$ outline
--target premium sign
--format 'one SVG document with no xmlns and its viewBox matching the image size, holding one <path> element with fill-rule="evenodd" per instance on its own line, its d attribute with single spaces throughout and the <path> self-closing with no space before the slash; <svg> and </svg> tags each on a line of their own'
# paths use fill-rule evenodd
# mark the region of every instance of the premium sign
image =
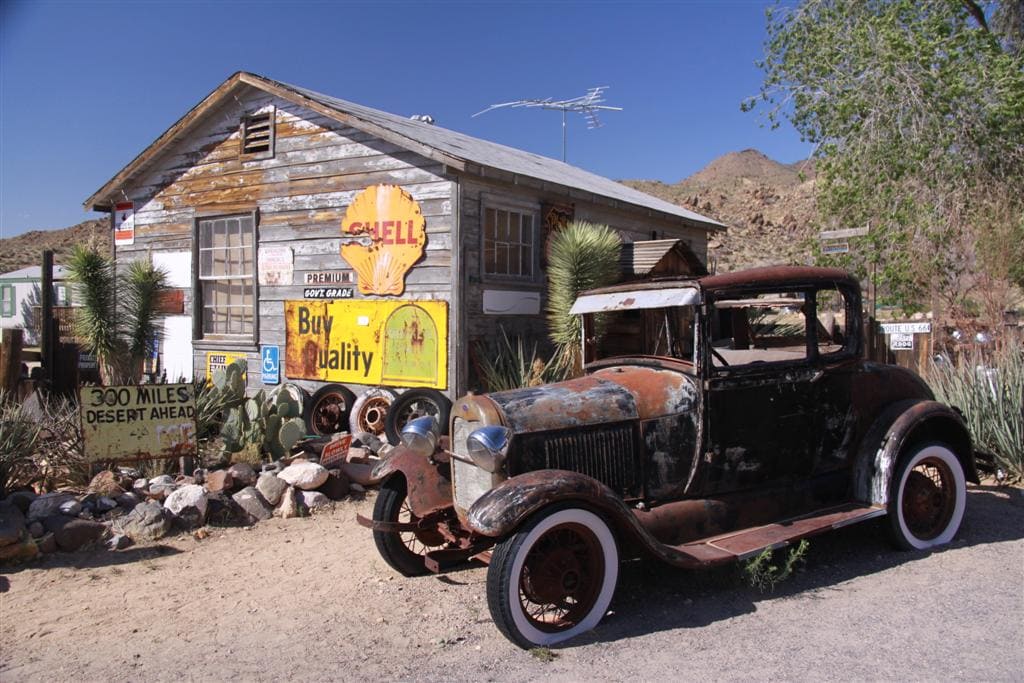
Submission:
<svg viewBox="0 0 1024 683">
<path fill-rule="evenodd" d="M 286 329 L 286 373 L 287 377 L 346 383 L 444 389 L 447 385 L 447 301 L 348 300 L 344 301 L 289 301 L 285 303 Z"/>
<path fill-rule="evenodd" d="M 80 389 L 80 413 L 85 455 L 88 461 L 109 460 L 134 460 L 168 458 L 195 455 L 197 447 L 194 398 L 191 384 L 150 384 L 134 386 L 87 387 Z"/>
<path fill-rule="evenodd" d="M 347 271 L 318 271 L 314 272 L 307 272 L 304 276 L 304 285 L 325 285 L 348 284 L 353 282 L 352 272 Z"/>
<path fill-rule="evenodd" d="M 130 245 L 134 244 L 135 237 L 134 214 L 134 205 L 131 201 L 116 203 L 114 213 L 114 239 L 115 245 Z"/>
<path fill-rule="evenodd" d="M 357 273 L 359 290 L 362 294 L 397 295 L 403 294 L 405 274 L 423 254 L 426 240 L 425 220 L 418 204 L 407 192 L 395 185 L 376 185 L 369 187 L 357 195 L 346 211 L 341 228 L 342 238 L 340 250 L 341 255 Z"/>
</svg>

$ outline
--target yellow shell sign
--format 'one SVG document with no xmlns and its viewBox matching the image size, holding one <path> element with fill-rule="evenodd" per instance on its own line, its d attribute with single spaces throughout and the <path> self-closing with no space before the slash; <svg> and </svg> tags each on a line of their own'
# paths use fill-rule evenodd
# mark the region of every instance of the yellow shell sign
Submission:
<svg viewBox="0 0 1024 683">
<path fill-rule="evenodd" d="M 422 255 L 426 239 L 425 220 L 418 204 L 408 193 L 393 185 L 375 185 L 367 188 L 355 198 L 348 208 L 342 222 L 342 234 L 341 255 L 357 273 L 359 290 L 362 294 L 399 295 L 403 293 L 405 274 Z"/>
<path fill-rule="evenodd" d="M 447 385 L 447 303 L 442 301 L 368 300 L 339 300 L 335 301 L 289 301 L 285 302 L 286 348 L 285 370 L 288 377 L 355 384 L 445 389 Z"/>
</svg>

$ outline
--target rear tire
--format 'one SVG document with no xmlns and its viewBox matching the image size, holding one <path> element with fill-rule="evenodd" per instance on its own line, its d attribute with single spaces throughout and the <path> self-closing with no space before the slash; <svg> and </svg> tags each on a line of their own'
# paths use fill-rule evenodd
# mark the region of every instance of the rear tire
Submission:
<svg viewBox="0 0 1024 683">
<path fill-rule="evenodd" d="M 896 546 L 905 550 L 925 550 L 951 542 L 958 530 L 964 514 L 966 499 L 966 484 L 962 465 L 951 449 L 944 443 L 929 443 L 918 447 L 902 459 L 893 476 L 889 500 L 889 520 L 892 539 Z"/>
<path fill-rule="evenodd" d="M 555 507 L 536 514 L 520 530 L 497 546 L 492 556 L 487 575 L 487 597 L 492 620 L 504 636 L 523 649 L 554 644 L 570 639 L 595 627 L 606 613 L 616 586 L 618 571 L 618 553 L 614 536 L 603 519 L 590 511 L 573 507 Z"/>
<path fill-rule="evenodd" d="M 412 532 L 389 532 L 374 530 L 373 537 L 378 551 L 387 564 L 403 575 L 410 577 L 423 575 L 429 573 L 424 560 L 426 553 L 445 544 L 444 539 L 439 532 L 428 530 Z M 415 522 L 419 519 L 410 509 L 407 502 L 407 485 L 403 476 L 395 475 L 384 482 L 379 489 L 373 512 L 373 520 L 387 522 Z"/>
</svg>

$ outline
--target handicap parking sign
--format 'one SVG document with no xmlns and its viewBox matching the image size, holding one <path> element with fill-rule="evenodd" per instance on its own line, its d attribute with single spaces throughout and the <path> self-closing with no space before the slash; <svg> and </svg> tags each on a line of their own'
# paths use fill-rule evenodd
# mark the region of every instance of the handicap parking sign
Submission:
<svg viewBox="0 0 1024 683">
<path fill-rule="evenodd" d="M 261 358 L 262 380 L 263 384 L 278 384 L 280 381 L 280 351 L 279 346 L 261 346 Z"/>
</svg>

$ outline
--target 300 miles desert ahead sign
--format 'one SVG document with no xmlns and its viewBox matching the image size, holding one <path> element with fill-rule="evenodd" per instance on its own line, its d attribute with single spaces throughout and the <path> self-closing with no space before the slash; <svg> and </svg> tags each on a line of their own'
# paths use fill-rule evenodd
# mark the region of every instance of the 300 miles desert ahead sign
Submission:
<svg viewBox="0 0 1024 683">
<path fill-rule="evenodd" d="M 193 389 L 190 384 L 150 384 L 135 386 L 87 387 L 80 389 L 80 413 L 86 458 L 91 461 L 104 460 L 136 460 L 170 458 L 195 455 L 197 450 L 195 412 Z"/>
</svg>

